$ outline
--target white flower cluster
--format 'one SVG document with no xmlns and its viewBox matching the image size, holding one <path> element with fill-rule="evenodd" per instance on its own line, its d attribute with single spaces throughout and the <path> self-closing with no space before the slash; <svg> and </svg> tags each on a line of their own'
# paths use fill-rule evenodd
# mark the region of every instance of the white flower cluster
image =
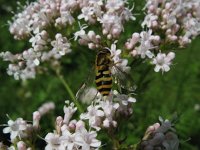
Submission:
<svg viewBox="0 0 200 150">
<path fill-rule="evenodd" d="M 70 45 L 67 38 L 59 33 L 57 33 L 56 35 L 56 30 L 60 30 L 65 28 L 68 26 L 73 25 L 76 19 L 84 19 L 87 23 L 91 24 L 99 22 L 102 26 L 102 33 L 107 36 L 108 39 L 117 38 L 123 30 L 123 24 L 130 19 L 135 20 L 130 10 L 124 6 L 129 2 L 122 0 L 109 0 L 105 1 L 101 0 L 39 0 L 35 2 L 32 2 L 26 6 L 24 6 L 22 11 L 14 16 L 12 22 L 9 22 L 10 26 L 10 31 L 14 36 L 14 38 L 20 40 L 29 38 L 29 42 L 31 43 L 32 47 L 20 54 L 12 54 L 9 52 L 1 53 L 0 55 L 3 59 L 11 62 L 8 68 L 8 74 L 13 75 L 15 79 L 22 79 L 35 78 L 37 72 L 43 68 L 39 67 L 40 63 L 50 60 L 54 62 L 50 64 L 57 64 L 56 61 L 58 59 L 70 52 L 71 52 Z M 105 42 L 104 45 L 101 41 L 102 37 L 91 30 L 86 34 L 84 28 L 75 33 L 75 40 L 80 36 L 79 43 L 82 45 L 87 45 L 91 49 L 96 49 L 105 47 Z M 74 13 L 81 9 L 81 14 Z M 52 38 L 53 34 L 55 34 L 55 39 Z"/>
<path fill-rule="evenodd" d="M 146 132 L 144 138 L 143 136 L 143 140 L 141 143 L 141 149 L 148 150 L 160 149 L 161 150 L 178 150 L 179 145 L 179 141 L 177 136 L 175 132 L 175 130 L 172 126 L 171 122 L 168 120 L 166 120 L 161 122 L 161 126 L 159 123 L 155 123 L 154 125 L 148 127 L 147 131 Z"/>
<path fill-rule="evenodd" d="M 126 59 L 122 59 L 121 56 L 122 51 L 121 49 L 117 49 L 116 43 L 118 42 L 116 40 L 112 45 L 111 43 L 111 48 L 108 48 L 108 50 L 109 50 L 111 54 L 111 58 L 113 62 L 113 65 L 111 69 L 112 75 L 116 75 L 117 74 L 121 75 L 121 78 L 123 78 L 122 75 L 123 71 L 124 73 L 128 73 L 130 71 L 130 67 L 128 65 L 128 60 Z"/>
<path fill-rule="evenodd" d="M 10 22 L 10 31 L 14 36 L 15 39 L 23 39 L 29 37 L 33 31 L 37 30 L 38 28 L 41 30 L 43 29 L 52 23 L 53 23 L 54 19 L 59 16 L 60 2 L 60 0 L 40 0 L 37 2 L 33 2 L 26 6 L 24 6 L 24 10 L 13 17 L 13 22 Z"/>
<path fill-rule="evenodd" d="M 40 33 L 39 30 L 34 30 L 36 31 L 36 35 L 29 40 L 32 44 L 33 48 L 29 48 L 28 50 L 23 51 L 23 53 L 15 54 L 15 55 L 10 52 L 9 51 L 0 53 L 0 57 L 1 57 L 6 61 L 10 61 L 11 63 L 8 67 L 7 72 L 9 75 L 13 75 L 16 80 L 21 79 L 23 80 L 31 78 L 35 78 L 37 71 L 37 69 L 39 69 L 40 62 L 55 61 L 59 59 L 63 56 L 71 52 L 70 45 L 70 44 L 66 37 L 62 36 L 59 32 L 55 36 L 55 40 L 51 41 L 48 37 L 47 31 L 43 30 Z M 51 46 L 48 45 L 52 44 L 51 45 Z"/>
<path fill-rule="evenodd" d="M 66 102 L 68 106 L 64 106 L 64 117 L 58 116 L 56 120 L 56 130 L 52 133 L 48 133 L 45 138 L 47 144 L 46 149 L 56 149 L 60 150 L 65 149 L 72 150 L 77 149 L 88 150 L 101 147 L 101 142 L 96 139 L 97 135 L 97 131 L 103 128 L 108 128 L 110 129 L 117 126 L 116 118 L 119 114 L 127 116 L 132 113 L 131 103 L 133 103 L 136 101 L 135 98 L 130 97 L 126 95 L 122 95 L 117 93 L 109 97 L 106 101 L 99 95 L 94 99 L 94 103 L 87 107 L 87 111 L 79 116 L 81 120 L 72 119 L 73 115 L 77 109 L 74 105 L 74 103 L 69 103 L 69 101 Z M 84 120 L 88 120 L 90 130 L 87 131 Z"/>
<path fill-rule="evenodd" d="M 95 35 L 97 34 L 93 31 L 92 30 L 90 31 L 86 34 L 85 30 L 84 29 L 88 27 L 84 26 L 80 28 L 82 29 L 81 30 L 76 32 L 74 35 L 75 35 L 75 40 L 79 37 L 80 37 L 79 40 L 78 39 L 80 45 L 86 45 L 91 49 L 95 49 L 100 48 L 101 36 L 99 35 Z"/>
<path fill-rule="evenodd" d="M 33 119 L 32 124 L 26 121 L 21 118 L 17 118 L 15 121 L 11 119 L 8 122 L 6 126 L 8 126 L 3 129 L 3 133 L 10 133 L 10 139 L 13 145 L 16 144 L 18 149 L 21 150 L 32 149 L 28 146 L 32 146 L 25 142 L 28 141 L 26 140 L 30 141 L 36 137 L 33 136 L 37 136 L 37 132 L 39 129 L 39 122 L 42 116 L 49 112 L 50 111 L 55 107 L 54 103 L 50 102 L 46 102 L 48 103 L 43 104 L 38 110 L 33 113 Z M 12 146 L 9 148 L 8 149 L 14 150 L 16 149 Z"/>
<path fill-rule="evenodd" d="M 125 47 L 129 50 L 131 50 L 131 55 L 135 56 L 139 55 L 142 58 L 149 58 L 152 64 L 155 64 L 156 66 L 154 69 L 157 73 L 160 69 L 162 72 L 166 72 L 170 70 L 171 61 L 175 58 L 175 52 L 169 52 L 169 54 L 162 53 L 162 51 L 172 51 L 171 47 L 183 47 L 190 43 L 193 38 L 200 34 L 200 14 L 198 9 L 200 6 L 199 0 L 190 0 L 192 1 L 184 0 L 168 0 L 170 1 L 162 0 L 147 0 L 147 3 L 145 7 L 147 11 L 147 13 L 143 22 L 142 25 L 143 28 L 148 28 L 147 31 L 143 31 L 140 33 L 133 33 L 131 38 L 126 42 Z"/>
<path fill-rule="evenodd" d="M 130 19 L 135 20 L 131 12 L 132 11 L 125 7 L 125 4 L 128 2 L 125 0 L 109 0 L 105 1 L 101 0 L 82 0 L 82 4 L 80 4 L 81 10 L 82 13 L 78 16 L 78 19 L 83 19 L 91 24 L 93 24 L 97 22 L 97 21 L 101 23 L 102 25 L 103 30 L 102 31 L 104 35 L 107 35 L 107 38 L 110 39 L 114 37 L 114 38 L 118 38 L 120 34 L 123 30 L 123 26 L 124 22 L 130 20 Z"/>
<path fill-rule="evenodd" d="M 168 1 L 164 0 L 147 0 L 146 8 L 148 13 L 145 18 L 143 23 L 142 24 L 143 27 L 146 26 L 156 32 L 157 31 L 163 32 L 165 35 L 167 40 L 171 42 L 176 42 L 180 44 L 180 46 L 184 46 L 190 43 L 192 38 L 194 38 L 198 35 L 200 34 L 200 14 L 199 9 L 200 5 L 199 0 L 172 0 Z"/>
<path fill-rule="evenodd" d="M 30 36 L 32 32 L 38 29 L 43 30 L 52 24 L 56 27 L 64 27 L 69 24 L 70 25 L 74 24 L 75 19 L 72 15 L 77 9 L 81 9 L 81 14 L 76 18 L 83 19 L 88 22 L 93 24 L 98 21 L 102 23 L 103 29 L 103 33 L 107 35 L 111 38 L 113 36 L 117 38 L 123 29 L 123 23 L 131 19 L 133 20 L 135 19 L 129 9 L 124 6 L 128 1 L 120 0 L 109 0 L 105 1 L 101 0 L 40 0 L 31 3 L 23 8 L 25 9 L 20 13 L 16 14 L 13 18 L 14 22 L 10 22 L 10 31 L 16 39 L 22 39 Z"/>
<path fill-rule="evenodd" d="M 107 0 L 107 2 L 105 6 L 106 7 L 106 11 L 100 19 L 100 21 L 102 24 L 103 29 L 103 33 L 105 36 L 106 34 L 108 39 L 117 38 L 118 38 L 123 30 L 124 30 L 123 25 L 125 21 L 134 20 L 135 20 L 135 17 L 132 15 L 131 10 L 125 7 L 125 4 L 128 3 L 126 0 Z"/>
<path fill-rule="evenodd" d="M 98 148 L 101 146 L 101 142 L 100 141 L 96 139 L 97 134 L 96 131 L 87 131 L 85 124 L 82 120 L 76 121 L 78 120 L 71 120 L 73 115 L 76 111 L 77 109 L 74 105 L 73 103 L 69 103 L 67 100 L 67 106 L 64 107 L 64 114 L 65 112 L 64 118 L 60 116 L 56 118 L 56 131 L 53 133 L 48 133 L 45 138 L 46 143 L 47 141 L 47 146 L 44 148 L 47 150 L 51 149 L 64 150 L 64 149 L 71 150 L 80 149 L 85 150 L 89 150 L 94 148 Z"/>
<path fill-rule="evenodd" d="M 95 103 L 90 105 L 87 109 L 87 112 L 81 115 L 80 118 L 84 120 L 88 120 L 90 127 L 95 128 L 93 129 L 99 130 L 102 128 L 108 128 L 115 127 L 117 126 L 117 122 L 115 120 L 118 115 L 119 117 L 119 114 L 124 114 L 122 115 L 129 116 L 131 113 L 132 115 L 132 109 L 131 104 L 137 101 L 136 100 L 136 99 L 123 94 L 119 94 L 118 92 L 114 91 L 110 96 L 106 98 L 106 102 L 105 100 L 101 101 L 102 97 L 101 96 L 97 96 L 95 100 L 94 98 Z"/>
<path fill-rule="evenodd" d="M 161 46 L 162 40 L 159 35 L 152 35 L 152 30 L 150 29 L 147 31 L 143 31 L 140 33 L 133 33 L 131 38 L 125 43 L 125 47 L 129 50 L 131 50 L 131 52 L 130 52 L 133 57 L 138 56 L 138 55 L 143 59 L 147 58 L 151 60 L 151 63 L 156 65 L 154 69 L 156 71 L 154 72 L 159 72 L 160 70 L 163 72 L 167 72 L 170 70 L 170 66 L 172 63 L 172 61 L 175 57 L 175 53 L 170 51 L 168 55 L 164 54 L 166 53 L 161 53 L 161 50 L 159 50 L 160 46 Z M 158 50 L 160 51 L 158 54 Z"/>
</svg>

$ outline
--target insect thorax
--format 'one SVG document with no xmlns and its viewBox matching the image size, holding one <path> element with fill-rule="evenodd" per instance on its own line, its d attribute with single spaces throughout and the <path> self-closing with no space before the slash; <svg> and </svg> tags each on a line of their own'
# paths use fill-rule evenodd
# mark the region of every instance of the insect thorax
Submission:
<svg viewBox="0 0 200 150">
<path fill-rule="evenodd" d="M 111 62 L 111 55 L 110 51 L 105 49 L 106 50 L 99 51 L 96 57 L 96 66 L 106 65 L 109 66 Z"/>
</svg>

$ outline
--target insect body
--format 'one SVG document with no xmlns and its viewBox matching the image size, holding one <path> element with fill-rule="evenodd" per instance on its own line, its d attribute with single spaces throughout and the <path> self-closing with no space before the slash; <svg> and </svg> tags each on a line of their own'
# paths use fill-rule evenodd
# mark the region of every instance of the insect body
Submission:
<svg viewBox="0 0 200 150">
<path fill-rule="evenodd" d="M 123 72 L 119 65 L 118 67 L 116 62 L 115 64 L 113 59 L 112 58 L 111 53 L 108 49 L 104 49 L 102 50 L 101 50 L 97 53 L 95 63 L 95 81 L 98 92 L 103 96 L 107 96 L 109 95 L 112 88 L 117 86 L 118 90 L 118 91 L 122 92 L 122 90 L 125 90 L 127 92 L 133 92 L 135 89 L 135 87 L 131 85 L 133 84 L 131 77 L 124 71 Z M 89 79 L 93 79 L 86 82 L 85 82 L 79 90 L 76 95 L 77 98 L 80 97 L 86 93 L 87 93 L 87 85 L 88 87 L 90 83 L 89 81 L 93 81 L 94 78 L 87 78 Z"/>
<path fill-rule="evenodd" d="M 110 93 L 112 86 L 112 79 L 110 67 L 112 63 L 111 56 L 111 54 L 109 50 L 105 49 L 100 51 L 99 51 L 96 57 L 95 67 L 96 71 L 95 84 L 96 82 L 97 90 L 104 96 L 110 95 L 108 94 Z"/>
</svg>

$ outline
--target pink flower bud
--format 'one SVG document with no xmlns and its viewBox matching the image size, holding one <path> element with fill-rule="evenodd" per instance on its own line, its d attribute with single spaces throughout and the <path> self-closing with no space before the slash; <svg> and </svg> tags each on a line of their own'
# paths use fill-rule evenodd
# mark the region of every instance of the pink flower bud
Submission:
<svg viewBox="0 0 200 150">
<path fill-rule="evenodd" d="M 168 17 L 168 15 L 167 14 L 163 14 L 162 18 L 163 16 L 163 19 L 167 19 Z"/>
<path fill-rule="evenodd" d="M 171 7 L 171 2 L 170 4 L 169 2 L 165 4 L 165 8 L 168 9 L 172 8 Z"/>
<path fill-rule="evenodd" d="M 108 119 L 107 118 L 103 121 L 103 125 L 105 128 L 109 128 L 110 127 L 110 123 Z"/>
<path fill-rule="evenodd" d="M 130 49 L 129 50 L 133 48 L 133 46 L 134 46 L 132 42 L 126 42 L 125 45 L 126 49 Z"/>
<path fill-rule="evenodd" d="M 103 35 L 107 35 L 108 33 L 109 32 L 105 29 L 103 29 L 102 33 L 103 31 Z"/>
<path fill-rule="evenodd" d="M 41 33 L 41 35 L 43 39 L 47 39 L 48 38 L 48 34 L 44 29 Z"/>
<path fill-rule="evenodd" d="M 63 118 L 60 116 L 59 115 L 56 119 L 56 125 L 61 127 L 63 123 Z"/>
<path fill-rule="evenodd" d="M 154 5 L 150 5 L 148 8 L 149 11 L 151 12 L 155 11 L 155 6 Z"/>
<path fill-rule="evenodd" d="M 107 39 L 112 39 L 112 35 L 110 34 L 108 34 L 107 37 Z"/>
<path fill-rule="evenodd" d="M 115 27 L 112 31 L 112 34 L 114 37 L 118 37 L 120 35 L 121 31 L 120 29 L 116 28 Z"/>
<path fill-rule="evenodd" d="M 88 43 L 89 50 L 90 49 L 95 49 L 96 47 L 94 43 Z"/>
<path fill-rule="evenodd" d="M 132 39 L 137 40 L 139 40 L 140 36 L 140 34 L 138 33 L 133 33 L 132 35 Z"/>
<path fill-rule="evenodd" d="M 100 35 L 96 35 L 95 39 L 96 38 L 99 42 L 101 38 L 101 36 Z"/>
<path fill-rule="evenodd" d="M 18 150 L 26 150 L 26 145 L 23 141 L 19 141 L 17 144 L 17 146 Z"/>
<path fill-rule="evenodd" d="M 83 39 L 79 39 L 78 41 L 80 45 L 87 45 L 89 43 L 87 41 Z"/>
<path fill-rule="evenodd" d="M 158 26 L 158 22 L 154 20 L 152 23 L 152 27 L 157 27 Z"/>
<path fill-rule="evenodd" d="M 95 33 L 94 31 L 90 31 L 88 32 L 88 36 L 92 41 L 94 39 L 96 34 Z"/>
<path fill-rule="evenodd" d="M 137 51 L 135 50 L 134 49 L 131 53 L 131 55 L 134 56 L 132 57 L 137 56 Z"/>
<path fill-rule="evenodd" d="M 173 52 L 169 52 L 167 56 L 167 57 L 171 59 L 171 60 L 175 58 L 175 53 Z"/>
<path fill-rule="evenodd" d="M 175 41 L 179 38 L 175 35 L 174 35 L 170 37 L 172 38 L 170 39 L 173 41 Z"/>
<path fill-rule="evenodd" d="M 35 127 L 37 129 L 39 126 L 39 122 L 41 118 L 41 116 L 39 112 L 40 111 L 35 111 L 33 114 L 33 127 Z"/>
<path fill-rule="evenodd" d="M 40 115 L 39 111 L 35 111 L 34 113 L 33 111 L 33 120 L 40 120 L 41 119 L 41 115 Z"/>
<path fill-rule="evenodd" d="M 76 125 L 77 121 L 75 120 L 71 120 L 73 121 L 70 121 L 69 125 L 68 125 L 70 130 L 74 131 L 76 129 Z"/>
<path fill-rule="evenodd" d="M 79 120 L 76 124 L 76 130 L 77 130 L 85 126 L 84 122 L 81 120 Z"/>
</svg>

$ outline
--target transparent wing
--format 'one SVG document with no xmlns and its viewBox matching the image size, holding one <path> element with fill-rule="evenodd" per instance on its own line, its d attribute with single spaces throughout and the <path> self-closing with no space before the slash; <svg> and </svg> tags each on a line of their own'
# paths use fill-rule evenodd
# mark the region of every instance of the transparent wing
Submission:
<svg viewBox="0 0 200 150">
<path fill-rule="evenodd" d="M 114 65 L 112 68 L 112 74 L 114 81 L 115 84 L 117 84 L 120 91 L 125 90 L 128 92 L 134 92 L 136 90 L 136 86 L 130 74 L 129 75 L 130 69 L 131 68 L 126 67 L 128 68 L 123 68 L 123 69 L 118 66 Z"/>
<path fill-rule="evenodd" d="M 89 94 L 90 96 L 92 95 L 88 93 L 91 93 L 91 89 L 94 83 L 95 77 L 95 67 L 92 67 L 92 69 L 90 69 L 87 77 L 83 83 L 81 85 L 76 94 L 76 99 L 79 100 L 85 99 L 85 98 L 84 96 Z M 96 90 L 92 90 L 94 94 L 95 96 L 97 92 L 94 91 Z"/>
</svg>

